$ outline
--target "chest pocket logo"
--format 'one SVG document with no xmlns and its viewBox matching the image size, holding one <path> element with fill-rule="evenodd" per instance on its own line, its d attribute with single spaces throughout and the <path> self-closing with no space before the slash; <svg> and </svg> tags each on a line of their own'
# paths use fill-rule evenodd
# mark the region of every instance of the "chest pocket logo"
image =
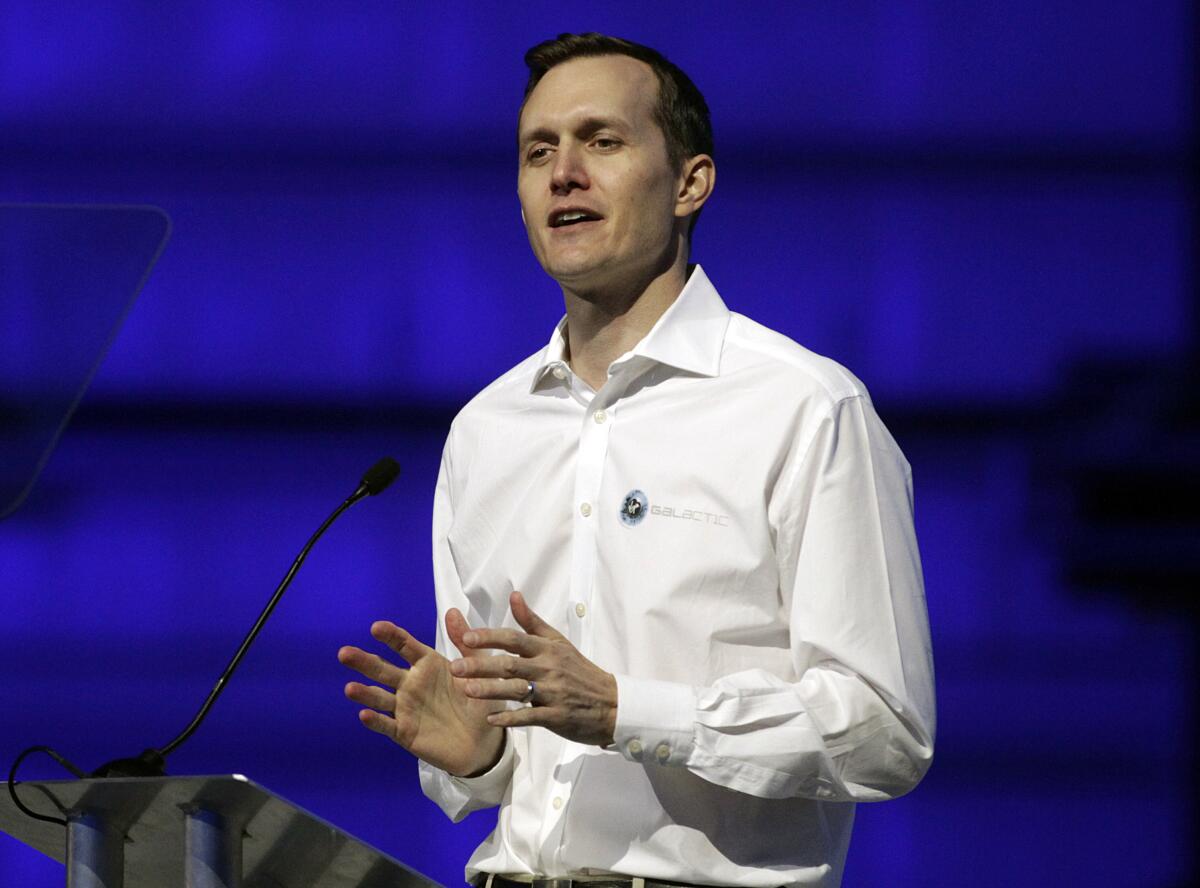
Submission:
<svg viewBox="0 0 1200 888">
<path fill-rule="evenodd" d="M 632 527 L 640 523 L 645 517 L 649 510 L 649 503 L 646 494 L 638 489 L 634 489 L 625 495 L 619 513 L 620 520 L 625 526 Z"/>
</svg>

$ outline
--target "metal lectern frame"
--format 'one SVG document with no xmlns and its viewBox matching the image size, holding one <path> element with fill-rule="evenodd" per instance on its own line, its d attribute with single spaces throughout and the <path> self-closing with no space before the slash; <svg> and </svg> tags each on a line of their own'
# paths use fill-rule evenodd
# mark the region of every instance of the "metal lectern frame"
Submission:
<svg viewBox="0 0 1200 888">
<path fill-rule="evenodd" d="M 68 828 L 28 818 L 15 808 L 6 793 L 0 796 L 0 829 L 66 865 L 67 888 L 164 888 L 180 885 L 190 888 L 437 888 L 439 884 L 242 776 L 117 778 L 21 782 L 22 802 L 40 812 L 65 817 Z"/>
</svg>

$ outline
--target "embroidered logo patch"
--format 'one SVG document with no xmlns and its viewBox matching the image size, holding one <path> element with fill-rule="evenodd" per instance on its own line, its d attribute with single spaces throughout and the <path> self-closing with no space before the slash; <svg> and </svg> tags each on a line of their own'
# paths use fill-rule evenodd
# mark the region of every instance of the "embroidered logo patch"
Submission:
<svg viewBox="0 0 1200 888">
<path fill-rule="evenodd" d="M 619 515 L 621 522 L 627 526 L 636 526 L 644 519 L 649 507 L 648 498 L 642 490 L 634 489 L 624 496 Z"/>
</svg>

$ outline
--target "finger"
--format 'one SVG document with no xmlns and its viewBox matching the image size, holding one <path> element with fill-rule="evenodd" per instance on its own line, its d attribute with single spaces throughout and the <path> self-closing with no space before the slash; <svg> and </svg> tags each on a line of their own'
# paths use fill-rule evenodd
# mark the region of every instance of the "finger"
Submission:
<svg viewBox="0 0 1200 888">
<path fill-rule="evenodd" d="M 376 621 L 371 628 L 371 635 L 377 640 L 385 644 L 410 664 L 414 664 L 430 653 L 434 653 L 434 649 L 424 644 L 403 629 L 388 621 Z"/>
<path fill-rule="evenodd" d="M 502 678 L 537 679 L 542 673 L 527 660 L 519 657 L 498 655 L 462 658 L 452 662 L 450 668 L 453 675 L 463 678 Z"/>
<path fill-rule="evenodd" d="M 344 689 L 345 696 L 355 702 L 387 714 L 394 714 L 396 707 L 396 696 L 381 687 L 366 685 L 356 682 L 348 682 Z"/>
<path fill-rule="evenodd" d="M 451 608 L 447 612 L 444 620 L 448 638 L 463 656 L 470 656 L 473 652 L 463 640 L 463 635 L 470 630 L 470 626 L 461 612 L 456 608 Z"/>
<path fill-rule="evenodd" d="M 528 634 L 540 637 L 554 639 L 564 639 L 563 635 L 534 612 L 519 591 L 513 591 L 510 596 L 510 607 L 517 622 Z"/>
<path fill-rule="evenodd" d="M 359 720 L 364 726 L 377 733 L 396 739 L 396 723 L 394 719 L 371 709 L 363 709 L 358 714 Z"/>
<path fill-rule="evenodd" d="M 487 721 L 492 725 L 502 727 L 511 727 L 534 726 L 551 727 L 555 720 L 553 708 L 542 706 L 528 706 L 511 709 L 506 709 L 487 715 Z"/>
<path fill-rule="evenodd" d="M 535 656 L 539 649 L 539 640 L 524 632 L 510 629 L 473 629 L 463 634 L 463 641 L 470 649 L 479 650 L 496 649 L 526 657 Z"/>
<path fill-rule="evenodd" d="M 465 683 L 465 689 L 468 696 L 476 699 L 524 701 L 528 700 L 531 682 L 525 679 L 512 679 L 482 680 L 473 679 Z"/>
<path fill-rule="evenodd" d="M 392 664 L 373 653 L 367 652 L 353 646 L 345 646 L 338 650 L 338 660 L 344 665 L 358 672 L 370 680 L 392 687 L 398 687 L 402 683 L 406 671 Z"/>
</svg>

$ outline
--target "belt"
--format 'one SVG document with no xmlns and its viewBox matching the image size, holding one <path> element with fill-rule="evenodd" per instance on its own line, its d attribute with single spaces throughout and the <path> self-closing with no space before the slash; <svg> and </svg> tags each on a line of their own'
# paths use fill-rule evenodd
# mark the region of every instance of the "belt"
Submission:
<svg viewBox="0 0 1200 888">
<path fill-rule="evenodd" d="M 689 888 L 682 883 L 633 877 L 611 876 L 592 876 L 577 878 L 551 878 L 533 877 L 523 880 L 513 879 L 502 875 L 479 873 L 471 880 L 475 888 Z"/>
</svg>

